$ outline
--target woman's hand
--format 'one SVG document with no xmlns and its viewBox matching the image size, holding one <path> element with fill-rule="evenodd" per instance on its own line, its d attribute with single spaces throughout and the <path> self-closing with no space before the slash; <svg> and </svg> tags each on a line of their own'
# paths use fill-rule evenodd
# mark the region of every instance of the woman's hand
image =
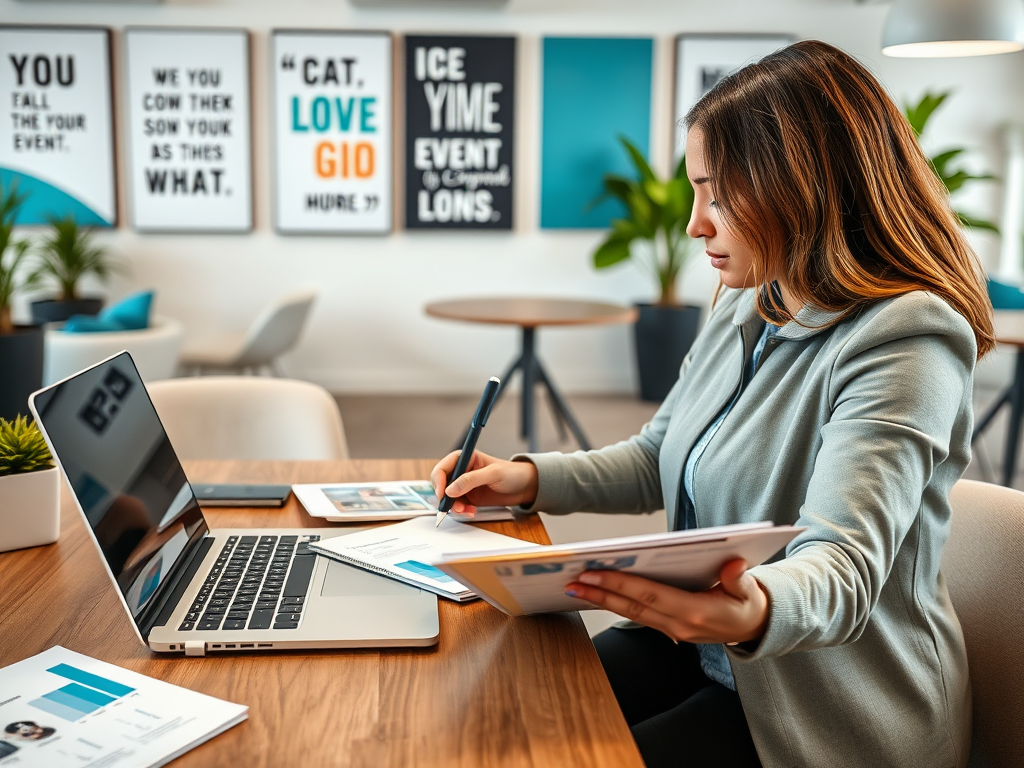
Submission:
<svg viewBox="0 0 1024 768">
<path fill-rule="evenodd" d="M 770 612 L 769 599 L 758 581 L 746 571 L 746 563 L 739 558 L 725 564 L 720 573 L 720 584 L 704 592 L 690 592 L 627 573 L 609 570 L 586 571 L 566 587 L 566 594 L 581 599 L 662 632 L 674 640 L 696 643 L 735 643 L 761 639 L 767 625 Z"/>
<path fill-rule="evenodd" d="M 475 515 L 477 506 L 511 506 L 532 504 L 536 498 L 538 485 L 538 475 L 536 467 L 530 462 L 512 462 L 498 459 L 479 452 L 474 452 L 466 472 L 459 478 L 449 484 L 448 479 L 453 471 L 461 451 L 454 451 L 443 459 L 433 468 L 430 479 L 439 500 L 446 494 L 455 500 L 451 511 L 463 515 Z"/>
</svg>

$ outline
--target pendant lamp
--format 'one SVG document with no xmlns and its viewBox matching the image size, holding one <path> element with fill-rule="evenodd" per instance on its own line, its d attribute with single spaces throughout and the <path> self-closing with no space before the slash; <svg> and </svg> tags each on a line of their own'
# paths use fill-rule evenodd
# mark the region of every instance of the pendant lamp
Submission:
<svg viewBox="0 0 1024 768">
<path fill-rule="evenodd" d="M 894 0 L 883 33 L 882 48 L 884 54 L 896 57 L 958 57 L 997 54 L 1024 50 L 1024 0 Z"/>
</svg>

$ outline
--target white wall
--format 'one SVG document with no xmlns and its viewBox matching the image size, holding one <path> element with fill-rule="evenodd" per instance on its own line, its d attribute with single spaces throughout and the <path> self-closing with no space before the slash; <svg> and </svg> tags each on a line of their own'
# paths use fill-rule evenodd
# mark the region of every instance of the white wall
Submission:
<svg viewBox="0 0 1024 768">
<path fill-rule="evenodd" d="M 425 318 L 421 307 L 431 299 L 496 293 L 594 297 L 625 303 L 651 298 L 654 284 L 634 266 L 596 273 L 588 258 L 601 233 L 538 230 L 539 148 L 539 40 L 545 34 L 647 35 L 656 37 L 652 150 L 655 163 L 667 172 L 673 135 L 671 100 L 673 35 L 686 32 L 779 32 L 828 41 L 860 56 L 899 98 L 919 95 L 926 89 L 956 88 L 957 94 L 935 118 L 929 144 L 936 149 L 949 144 L 970 145 L 972 166 L 1000 172 L 998 128 L 1009 120 L 1024 122 L 1024 54 L 961 60 L 903 60 L 883 58 L 878 47 L 888 4 L 859 4 L 852 0 L 513 0 L 503 9 L 358 9 L 341 0 L 171 0 L 159 5 L 29 3 L 0 0 L 0 19 L 7 23 L 78 23 L 110 25 L 242 26 L 253 30 L 255 232 L 245 236 L 138 235 L 127 226 L 125 163 L 120 163 L 120 228 L 101 237 L 130 263 L 131 275 L 110 286 L 115 296 L 140 287 L 158 288 L 158 311 L 181 319 L 190 335 L 226 328 L 243 328 L 267 301 L 293 287 L 316 285 L 322 294 L 301 347 L 284 361 L 289 373 L 315 380 L 336 391 L 478 391 L 481 381 L 504 368 L 518 343 L 515 330 L 449 323 Z M 407 32 L 511 33 L 520 36 L 517 107 L 516 226 L 514 233 L 396 233 L 387 237 L 283 237 L 271 232 L 267 40 L 274 27 L 380 29 Z M 570 391 L 628 391 L 635 380 L 627 327 L 543 331 L 540 347 L 556 380 Z M 682 295 L 702 303 L 710 293 L 713 277 L 701 253 L 686 274 Z M 963 196 L 964 207 L 993 218 L 998 214 L 1001 189 L 990 186 Z M 987 263 L 996 264 L 996 241 L 979 238 L 977 245 Z M 123 115 L 118 114 L 119 158 L 126 155 Z M 120 64 L 122 39 L 115 44 L 118 87 L 123 92 Z"/>
</svg>

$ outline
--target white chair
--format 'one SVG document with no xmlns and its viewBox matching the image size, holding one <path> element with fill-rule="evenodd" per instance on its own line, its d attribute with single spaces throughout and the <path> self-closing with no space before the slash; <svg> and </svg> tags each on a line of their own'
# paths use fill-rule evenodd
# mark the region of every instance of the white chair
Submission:
<svg viewBox="0 0 1024 768">
<path fill-rule="evenodd" d="M 201 373 L 206 370 L 219 371 L 253 372 L 258 373 L 268 367 L 276 376 L 285 376 L 277 359 L 293 348 L 297 343 L 317 295 L 315 291 L 302 291 L 284 296 L 262 311 L 246 332 L 221 334 L 187 342 L 182 352 L 181 364 L 184 369 Z"/>
<path fill-rule="evenodd" d="M 130 352 L 144 381 L 149 382 L 172 377 L 175 373 L 183 335 L 183 327 L 177 320 L 154 315 L 147 329 L 127 331 L 68 333 L 56 328 L 47 328 L 44 333 L 44 386 L 58 381 L 123 350 Z"/>
<path fill-rule="evenodd" d="M 1024 493 L 1004 487 L 962 479 L 953 488 L 950 497 L 953 512 L 951 532 L 942 557 L 942 569 L 965 636 L 972 688 L 973 708 L 973 741 L 968 768 L 1005 768 L 1022 765 L 1020 728 L 1024 720 L 1024 604 Z"/>
<path fill-rule="evenodd" d="M 347 459 L 349 455 L 341 416 L 334 398 L 321 386 L 296 380 L 230 376 L 175 379 L 155 383 L 147 388 L 176 453 L 183 459 L 288 460 L 328 460 Z"/>
</svg>

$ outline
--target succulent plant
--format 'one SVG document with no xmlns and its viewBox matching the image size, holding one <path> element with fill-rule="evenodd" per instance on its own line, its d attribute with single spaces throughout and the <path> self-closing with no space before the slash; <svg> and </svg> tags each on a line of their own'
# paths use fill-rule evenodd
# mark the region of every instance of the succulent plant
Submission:
<svg viewBox="0 0 1024 768">
<path fill-rule="evenodd" d="M 12 422 L 0 417 L 0 476 L 27 473 L 53 468 L 54 464 L 50 452 L 38 427 L 24 416 L 17 416 Z"/>
</svg>

